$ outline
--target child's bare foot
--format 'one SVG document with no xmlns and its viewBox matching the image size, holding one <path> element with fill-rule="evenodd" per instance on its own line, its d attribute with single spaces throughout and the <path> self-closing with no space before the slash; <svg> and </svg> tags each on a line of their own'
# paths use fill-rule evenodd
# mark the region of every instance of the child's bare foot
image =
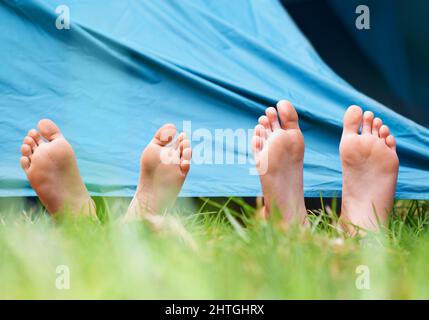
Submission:
<svg viewBox="0 0 429 320">
<path fill-rule="evenodd" d="M 340 154 L 343 172 L 342 212 L 340 220 L 350 234 L 354 235 L 358 232 L 352 225 L 371 231 L 378 231 L 379 223 L 385 224 L 392 207 L 395 191 L 399 163 L 396 151 L 396 145 L 394 137 L 389 134 L 389 128 L 382 124 L 381 119 L 375 118 L 372 112 L 366 111 L 363 115 L 360 107 L 352 106 L 345 112 L 343 133 L 340 145 Z M 361 135 L 358 131 L 362 126 Z"/>
<path fill-rule="evenodd" d="M 307 220 L 307 214 L 304 201 L 303 188 L 303 171 L 304 145 L 304 139 L 298 124 L 298 116 L 296 111 L 289 101 L 282 100 L 277 105 L 278 115 L 275 108 L 271 107 L 266 109 L 266 116 L 259 117 L 259 123 L 255 128 L 255 133 L 252 140 L 253 151 L 255 156 L 256 165 L 260 178 L 264 199 L 264 208 L 265 214 L 269 214 L 274 208 L 278 208 L 284 217 L 286 222 L 291 222 L 291 220 L 297 220 L 304 224 Z M 279 123 L 278 114 L 281 121 Z"/>
<path fill-rule="evenodd" d="M 30 130 L 24 140 L 21 150 L 22 156 L 20 160 L 21 165 L 27 176 L 30 183 L 49 213 L 54 214 L 68 212 L 76 214 L 95 215 L 95 206 L 89 195 L 80 175 L 74 153 L 71 146 L 64 137 L 57 126 L 50 120 L 44 119 L 39 122 L 38 126 L 39 132 L 34 129 Z"/>
<path fill-rule="evenodd" d="M 189 141 L 183 132 L 173 141 L 177 131 L 173 124 L 166 124 L 159 129 L 152 140 L 142 153 L 141 160 L 141 168 L 139 181 L 136 193 L 131 203 L 125 218 L 127 220 L 137 217 L 142 217 L 154 220 L 154 214 L 161 213 L 169 207 L 173 205 L 181 189 L 190 168 L 190 162 L 192 153 Z"/>
</svg>

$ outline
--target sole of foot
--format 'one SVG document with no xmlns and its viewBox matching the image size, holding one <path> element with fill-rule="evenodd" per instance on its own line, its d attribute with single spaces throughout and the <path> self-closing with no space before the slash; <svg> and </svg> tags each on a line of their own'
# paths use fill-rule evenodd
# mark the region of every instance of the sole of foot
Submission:
<svg viewBox="0 0 429 320">
<path fill-rule="evenodd" d="M 399 162 L 396 152 L 396 144 L 394 136 L 390 134 L 389 129 L 379 118 L 374 118 L 374 114 L 369 111 L 362 113 L 362 109 L 357 106 L 350 106 L 345 114 L 343 132 L 340 145 L 340 155 L 343 173 L 342 207 L 340 221 L 344 229 L 352 235 L 363 234 L 367 231 L 378 232 L 381 226 L 386 224 L 390 212 L 392 208 L 398 173 Z"/>
<path fill-rule="evenodd" d="M 33 129 L 28 132 L 21 147 L 21 156 L 20 163 L 32 187 L 49 213 L 56 215 L 60 213 L 78 215 L 96 216 L 95 207 L 94 203 L 90 197 L 80 175 L 74 152 L 71 146 L 64 137 L 56 124 L 49 119 L 42 119 L 38 125 L 38 130 Z"/>
<path fill-rule="evenodd" d="M 166 124 L 159 129 L 152 140 L 142 153 L 140 164 L 140 175 L 136 193 L 125 216 L 126 221 L 136 218 L 141 218 L 150 219 L 155 224 L 159 223 L 158 214 L 163 212 L 173 205 L 182 187 L 190 168 L 190 164 L 192 153 L 190 142 L 182 131 L 175 139 L 177 131 L 176 127 L 172 124 Z"/>
<path fill-rule="evenodd" d="M 265 114 L 259 118 L 259 123 L 254 130 L 254 135 L 252 139 L 252 146 L 257 170 L 259 174 L 264 200 L 264 204 L 263 211 L 265 216 L 269 216 L 274 210 L 278 210 L 282 215 L 287 224 L 296 221 L 303 224 L 307 224 L 307 214 L 304 201 L 303 186 L 303 170 L 304 148 L 305 148 L 303 135 L 298 124 L 298 115 L 295 109 L 290 102 L 283 100 L 277 103 L 277 110 L 273 107 L 267 108 Z"/>
</svg>

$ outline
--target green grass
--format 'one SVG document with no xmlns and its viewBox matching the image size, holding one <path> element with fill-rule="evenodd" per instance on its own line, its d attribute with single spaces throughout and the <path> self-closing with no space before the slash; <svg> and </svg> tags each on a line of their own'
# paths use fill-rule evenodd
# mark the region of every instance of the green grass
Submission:
<svg viewBox="0 0 429 320">
<path fill-rule="evenodd" d="M 429 202 L 401 201 L 396 202 L 389 228 L 377 235 L 371 234 L 362 239 L 346 237 L 334 227 L 336 219 L 335 204 L 310 214 L 312 227 L 305 230 L 293 225 L 286 230 L 277 216 L 267 222 L 256 217 L 254 208 L 239 198 L 221 199 L 203 199 L 197 204 L 184 203 L 168 215 L 168 225 L 163 232 L 157 232 L 141 221 L 125 224 L 118 223 L 117 217 L 126 210 L 127 200 L 98 199 L 102 223 L 84 219 L 73 219 L 53 222 L 38 205 L 30 205 L 22 199 L 4 199 L 0 201 L 0 298 L 63 299 L 75 298 L 210 299 L 371 299 L 429 299 Z M 70 271 L 70 290 L 56 289 L 57 266 L 66 265 Z M 356 288 L 357 267 L 361 265 L 368 266 L 370 290 Z"/>
</svg>

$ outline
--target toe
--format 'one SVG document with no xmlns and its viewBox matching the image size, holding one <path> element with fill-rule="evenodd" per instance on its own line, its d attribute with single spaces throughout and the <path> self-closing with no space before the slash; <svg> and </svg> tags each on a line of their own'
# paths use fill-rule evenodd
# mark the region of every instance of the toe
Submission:
<svg viewBox="0 0 429 320">
<path fill-rule="evenodd" d="M 51 141 L 62 136 L 61 132 L 57 125 L 52 121 L 48 119 L 44 119 L 40 121 L 39 120 L 38 127 L 41 134 L 46 140 Z"/>
<path fill-rule="evenodd" d="M 24 171 L 28 170 L 30 167 L 30 159 L 28 157 L 24 156 L 23 155 L 20 159 L 20 164 Z"/>
<path fill-rule="evenodd" d="M 166 124 L 159 128 L 155 135 L 153 139 L 153 142 L 161 146 L 164 146 L 171 142 L 174 137 L 176 134 L 177 130 L 174 124 Z"/>
<path fill-rule="evenodd" d="M 32 154 L 32 150 L 30 146 L 31 145 L 25 144 L 24 143 L 21 147 L 21 152 L 22 156 L 26 157 L 30 157 Z"/>
<path fill-rule="evenodd" d="M 251 141 L 252 142 L 252 146 L 254 153 L 257 152 L 258 152 L 263 148 L 263 144 L 265 139 L 265 128 L 261 125 L 257 125 L 254 130 L 254 134 Z"/>
<path fill-rule="evenodd" d="M 256 155 L 261 151 L 262 147 L 262 140 L 260 136 L 254 135 L 252 138 L 251 142 L 252 144 L 253 153 Z"/>
<path fill-rule="evenodd" d="M 362 110 L 360 107 L 356 106 L 350 106 L 347 110 L 344 116 L 344 124 L 343 133 L 348 134 L 357 134 L 361 125 L 362 119 Z"/>
<path fill-rule="evenodd" d="M 264 127 L 265 131 L 265 135 L 268 136 L 271 132 L 272 131 L 271 126 L 267 117 L 265 116 L 261 116 L 258 121 L 259 124 Z"/>
<path fill-rule="evenodd" d="M 190 143 L 189 139 L 185 139 L 187 138 L 183 139 L 180 143 L 179 148 L 181 156 L 183 155 L 183 151 L 188 148 L 190 148 Z"/>
<path fill-rule="evenodd" d="M 266 131 L 265 127 L 259 124 L 256 127 L 255 125 L 254 133 L 262 139 L 265 139 L 266 137 Z"/>
<path fill-rule="evenodd" d="M 183 141 L 186 140 L 186 134 L 183 132 L 181 132 L 175 140 L 173 144 L 173 146 L 175 149 L 179 149 L 180 148 Z M 182 151 L 182 149 L 179 150 Z"/>
<path fill-rule="evenodd" d="M 371 134 L 372 132 L 372 125 L 374 117 L 374 116 L 373 112 L 369 111 L 365 111 L 365 112 L 363 115 L 362 134 Z"/>
<path fill-rule="evenodd" d="M 33 129 L 31 129 L 28 133 L 27 135 L 31 137 L 36 143 L 38 145 L 39 145 L 45 142 L 44 141 L 41 136 L 39 132 L 37 130 Z"/>
<path fill-rule="evenodd" d="M 277 112 L 275 108 L 271 107 L 270 107 L 266 109 L 266 115 L 268 119 L 270 124 L 273 131 L 281 128 L 278 118 Z"/>
<path fill-rule="evenodd" d="M 390 132 L 389 128 L 387 127 L 389 126 L 383 125 L 382 125 L 379 131 L 379 134 L 380 138 L 385 139 L 386 139 Z"/>
<path fill-rule="evenodd" d="M 394 150 L 396 150 L 396 143 L 395 139 L 393 135 L 388 135 L 386 139 L 386 143 L 388 147 Z"/>
<path fill-rule="evenodd" d="M 183 150 L 183 151 L 181 159 L 180 166 L 182 173 L 186 175 L 188 172 L 190 168 L 190 162 L 192 155 L 192 150 L 191 148 L 187 148 Z"/>
<path fill-rule="evenodd" d="M 396 142 L 395 137 L 390 134 L 389 134 L 386 139 L 386 143 L 388 147 L 394 150 L 396 150 Z"/>
<path fill-rule="evenodd" d="M 30 136 L 26 136 L 24 139 L 23 143 L 29 145 L 31 148 L 33 153 L 34 151 L 35 150 L 37 146 L 35 141 Z"/>
<path fill-rule="evenodd" d="M 293 106 L 289 101 L 286 100 L 282 100 L 277 103 L 277 109 L 278 109 L 281 122 L 284 129 L 299 129 L 298 120 L 298 115 L 294 107 Z"/>
<path fill-rule="evenodd" d="M 382 125 L 382 120 L 379 118 L 375 118 L 372 125 L 372 134 L 378 137 L 379 135 L 379 131 Z"/>
</svg>

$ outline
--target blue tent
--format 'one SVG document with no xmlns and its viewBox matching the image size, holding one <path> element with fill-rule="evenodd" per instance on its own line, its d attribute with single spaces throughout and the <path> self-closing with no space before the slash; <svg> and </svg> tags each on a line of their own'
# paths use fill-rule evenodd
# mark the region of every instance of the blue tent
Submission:
<svg viewBox="0 0 429 320">
<path fill-rule="evenodd" d="M 341 196 L 341 172 L 338 150 L 344 110 L 351 104 L 357 104 L 375 112 L 389 126 L 396 137 L 401 165 L 396 196 L 400 198 L 429 199 L 429 131 L 360 93 L 335 74 L 319 57 L 278 1 L 219 0 L 129 1 L 36 0 L 32 1 L 5 0 L 0 3 L 0 41 L 0 196 L 29 196 L 34 194 L 19 166 L 19 148 L 26 131 L 35 126 L 39 119 L 47 117 L 57 122 L 75 149 L 81 172 L 91 194 L 111 196 L 131 196 L 135 190 L 139 167 L 139 155 L 158 127 L 169 121 L 188 131 L 194 150 L 194 162 L 181 196 L 254 196 L 260 193 L 259 179 L 254 173 L 249 138 L 243 144 L 240 133 L 253 128 L 266 106 L 275 104 L 277 100 L 288 99 L 297 107 L 306 141 L 304 184 L 306 196 Z M 233 143 L 223 143 L 222 129 L 231 129 L 238 137 Z M 64 28 L 67 12 L 70 18 L 70 29 Z M 221 154 L 224 160 L 214 157 Z"/>
</svg>

